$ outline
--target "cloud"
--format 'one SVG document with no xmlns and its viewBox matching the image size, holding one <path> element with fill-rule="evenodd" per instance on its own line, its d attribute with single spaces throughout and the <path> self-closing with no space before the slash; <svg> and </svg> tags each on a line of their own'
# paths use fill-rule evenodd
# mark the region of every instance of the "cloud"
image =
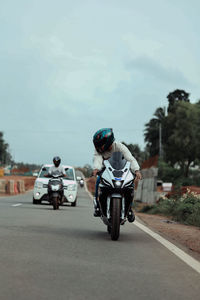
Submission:
<svg viewBox="0 0 200 300">
<path fill-rule="evenodd" d="M 76 55 L 68 50 L 67 44 L 66 40 L 62 40 L 56 36 L 49 36 L 45 37 L 31 37 L 31 42 L 34 48 L 38 51 L 38 55 L 49 65 L 52 66 L 52 72 L 48 75 L 49 84 L 49 88 L 53 90 L 54 96 L 57 92 L 57 103 L 61 102 L 64 95 L 68 98 L 73 99 L 76 101 L 87 103 L 95 103 L 104 102 L 104 98 L 98 98 L 98 91 L 101 90 L 106 93 L 114 92 L 121 80 L 129 80 L 129 72 L 127 72 L 122 64 L 114 59 L 109 59 L 99 50 L 95 48 L 90 51 L 87 55 L 82 54 Z"/>
<path fill-rule="evenodd" d="M 192 84 L 184 75 L 178 68 L 171 68 L 169 67 L 167 68 L 163 66 L 154 59 L 151 58 L 146 56 L 140 56 L 126 64 L 128 70 L 138 71 L 136 72 L 142 73 L 147 77 L 154 78 L 158 82 L 162 81 L 166 83 L 174 83 L 181 86 L 192 86 Z"/>
</svg>

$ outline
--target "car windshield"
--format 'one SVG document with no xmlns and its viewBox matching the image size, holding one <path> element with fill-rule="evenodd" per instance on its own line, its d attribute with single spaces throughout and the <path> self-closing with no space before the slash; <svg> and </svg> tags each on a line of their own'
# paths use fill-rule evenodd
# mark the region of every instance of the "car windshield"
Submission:
<svg viewBox="0 0 200 300">
<path fill-rule="evenodd" d="M 73 169 L 71 168 L 65 168 L 66 175 L 66 179 L 69 180 L 74 180 L 74 176 Z"/>
<path fill-rule="evenodd" d="M 65 179 L 70 180 L 74 180 L 74 173 L 72 168 L 65 168 L 66 175 Z M 39 174 L 39 178 L 45 178 L 45 175 L 47 175 L 49 170 L 49 167 L 43 167 L 40 172 Z"/>
</svg>

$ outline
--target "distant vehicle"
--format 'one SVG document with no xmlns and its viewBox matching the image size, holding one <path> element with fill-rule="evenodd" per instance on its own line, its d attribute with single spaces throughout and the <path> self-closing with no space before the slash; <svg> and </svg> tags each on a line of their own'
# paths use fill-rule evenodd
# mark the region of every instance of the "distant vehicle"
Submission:
<svg viewBox="0 0 200 300">
<path fill-rule="evenodd" d="M 39 173 L 37 172 L 33 172 L 33 174 L 31 174 L 35 177 L 38 177 Z"/>
<path fill-rule="evenodd" d="M 81 180 L 79 182 L 80 187 L 84 187 L 84 181 L 81 177 Z"/>
<path fill-rule="evenodd" d="M 73 167 L 72 166 L 62 165 L 65 169 L 66 175 L 63 179 L 64 193 L 62 201 L 64 203 L 70 203 L 72 207 L 77 205 L 77 183 L 75 175 L 75 171 Z M 33 204 L 40 204 L 44 201 L 46 201 L 50 202 L 51 200 L 49 199 L 48 192 L 48 186 L 49 178 L 48 178 L 44 176 L 48 174 L 49 168 L 53 165 L 49 164 L 44 164 L 46 165 L 43 165 L 36 180 L 35 181 L 33 195 Z"/>
</svg>

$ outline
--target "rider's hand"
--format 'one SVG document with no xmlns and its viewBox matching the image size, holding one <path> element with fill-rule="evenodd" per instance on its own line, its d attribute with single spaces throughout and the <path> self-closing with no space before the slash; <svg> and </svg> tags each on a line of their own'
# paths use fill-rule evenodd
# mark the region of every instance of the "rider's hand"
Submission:
<svg viewBox="0 0 200 300">
<path fill-rule="evenodd" d="M 139 170 L 137 170 L 135 171 L 136 179 L 137 180 L 141 180 L 142 178 L 142 176 Z"/>
<path fill-rule="evenodd" d="M 98 169 L 94 169 L 93 172 L 93 176 L 97 176 L 97 174 L 99 170 Z"/>
</svg>

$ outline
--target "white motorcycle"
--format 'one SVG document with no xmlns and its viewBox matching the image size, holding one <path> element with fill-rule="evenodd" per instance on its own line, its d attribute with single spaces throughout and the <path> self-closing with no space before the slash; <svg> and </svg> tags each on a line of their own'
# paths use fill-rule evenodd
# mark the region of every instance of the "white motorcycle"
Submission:
<svg viewBox="0 0 200 300">
<path fill-rule="evenodd" d="M 120 233 L 120 225 L 122 225 L 126 222 L 128 213 L 133 199 L 134 193 L 134 183 L 135 175 L 131 172 L 130 167 L 130 162 L 126 161 L 123 157 L 122 152 L 114 152 L 109 160 L 104 160 L 104 166 L 105 166 L 99 174 L 100 178 L 99 190 L 99 200 L 101 215 L 102 220 L 107 227 L 108 233 L 111 234 L 111 240 L 118 240 Z"/>
</svg>

